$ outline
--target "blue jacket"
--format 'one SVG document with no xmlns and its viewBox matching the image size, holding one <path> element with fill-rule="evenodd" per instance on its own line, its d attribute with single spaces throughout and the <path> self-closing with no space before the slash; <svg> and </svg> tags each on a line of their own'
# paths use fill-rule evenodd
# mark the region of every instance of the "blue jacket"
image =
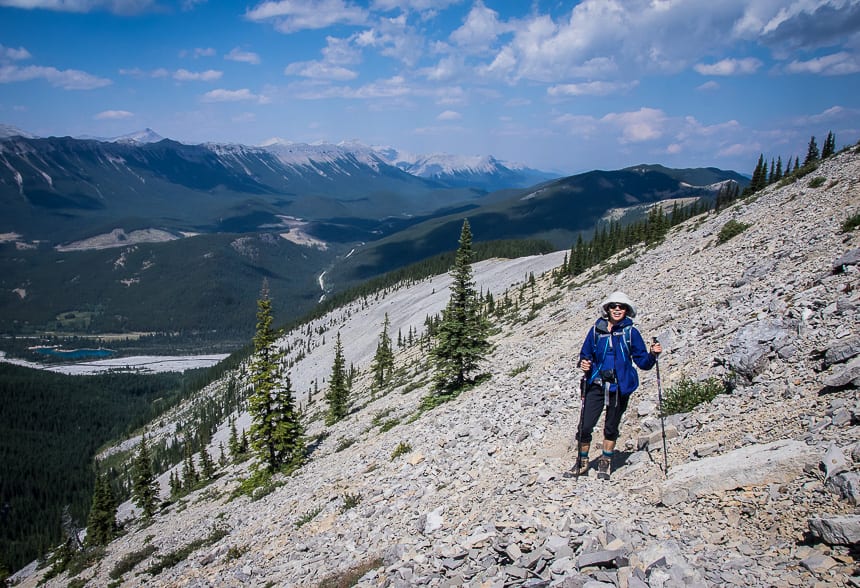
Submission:
<svg viewBox="0 0 860 588">
<path fill-rule="evenodd" d="M 630 394 L 638 388 L 639 382 L 637 371 L 633 366 L 634 362 L 640 369 L 649 370 L 655 365 L 656 356 L 652 355 L 638 330 L 632 326 L 633 322 L 628 316 L 611 329 L 611 333 L 607 336 L 608 322 L 604 319 L 598 319 L 593 328 L 589 330 L 580 352 L 580 358 L 592 361 L 592 369 L 588 376 L 589 383 L 597 377 L 600 370 L 614 369 L 620 393 L 626 395 Z M 624 329 L 629 326 L 630 343 L 629 348 L 624 336 Z"/>
</svg>

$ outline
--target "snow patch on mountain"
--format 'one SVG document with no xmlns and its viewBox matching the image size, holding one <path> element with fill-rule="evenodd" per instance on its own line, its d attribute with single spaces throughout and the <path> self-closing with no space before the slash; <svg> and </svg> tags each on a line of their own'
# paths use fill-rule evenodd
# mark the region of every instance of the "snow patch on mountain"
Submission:
<svg viewBox="0 0 860 588">
<path fill-rule="evenodd" d="M 165 139 L 163 137 L 148 127 L 145 129 L 116 137 L 108 140 L 109 142 L 141 144 L 160 142 Z"/>
<path fill-rule="evenodd" d="M 19 136 L 27 138 L 35 138 L 35 136 L 22 130 L 10 125 L 0 124 L 0 139 L 8 138 L 10 137 Z"/>
<path fill-rule="evenodd" d="M 273 154 L 284 164 L 295 166 L 316 166 L 320 164 L 324 164 L 341 166 L 347 162 L 367 165 L 376 171 L 380 170 L 380 164 L 385 163 L 374 151 L 358 143 L 344 143 L 336 144 L 325 142 L 318 142 L 310 144 L 287 141 L 277 138 L 273 138 L 262 143 L 260 147 Z"/>
<path fill-rule="evenodd" d="M 476 155 L 468 156 L 440 153 L 421 155 L 404 151 L 388 146 L 376 146 L 372 148 L 376 154 L 389 164 L 415 175 L 422 177 L 434 177 L 442 175 L 475 174 L 497 173 L 501 168 L 510 169 L 522 169 L 525 167 L 518 164 L 508 165 L 491 156 L 485 155 Z"/>
</svg>

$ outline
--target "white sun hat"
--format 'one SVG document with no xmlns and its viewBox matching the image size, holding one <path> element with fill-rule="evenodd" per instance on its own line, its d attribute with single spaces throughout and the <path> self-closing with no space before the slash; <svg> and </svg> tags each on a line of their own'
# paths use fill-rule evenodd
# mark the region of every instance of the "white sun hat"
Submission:
<svg viewBox="0 0 860 588">
<path fill-rule="evenodd" d="M 601 304 L 600 309 L 603 316 L 607 316 L 607 311 L 606 307 L 611 303 L 617 303 L 624 304 L 627 308 L 627 316 L 633 319 L 636 315 L 636 309 L 632 302 L 627 295 L 620 291 L 615 291 L 606 298 Z"/>
</svg>

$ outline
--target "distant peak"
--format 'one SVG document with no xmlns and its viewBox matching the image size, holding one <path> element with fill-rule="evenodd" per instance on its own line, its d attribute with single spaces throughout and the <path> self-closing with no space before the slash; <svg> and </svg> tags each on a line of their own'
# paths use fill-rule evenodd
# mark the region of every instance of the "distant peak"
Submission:
<svg viewBox="0 0 860 588">
<path fill-rule="evenodd" d="M 158 142 L 164 140 L 164 138 L 150 128 L 145 128 L 145 129 L 120 136 L 114 138 L 109 140 L 110 142 L 125 143 L 136 143 L 141 144 Z"/>
<path fill-rule="evenodd" d="M 260 147 L 268 147 L 280 145 L 290 145 L 294 142 L 278 137 L 273 137 L 264 141 L 259 144 Z"/>
<path fill-rule="evenodd" d="M 10 125 L 0 124 L 0 138 L 6 138 L 10 137 L 19 136 L 26 138 L 35 138 L 35 135 L 33 135 L 16 127 Z"/>
</svg>

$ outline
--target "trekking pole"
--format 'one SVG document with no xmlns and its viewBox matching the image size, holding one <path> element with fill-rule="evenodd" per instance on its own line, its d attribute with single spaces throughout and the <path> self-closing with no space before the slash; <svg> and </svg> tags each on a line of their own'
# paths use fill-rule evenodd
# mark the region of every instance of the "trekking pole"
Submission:
<svg viewBox="0 0 860 588">
<path fill-rule="evenodd" d="M 564 477 L 573 477 L 578 476 L 582 465 L 582 458 L 579 447 L 584 417 L 585 395 L 587 384 L 586 375 L 584 371 L 580 381 L 580 396 L 581 400 L 580 405 L 580 412 L 575 442 L 575 450 L 577 455 L 574 469 L 575 473 L 572 475 L 564 474 Z"/>
<path fill-rule="evenodd" d="M 580 381 L 580 413 L 577 431 L 576 444 L 577 457 L 576 466 L 577 475 L 580 472 L 582 463 L 582 457 L 580 449 L 581 436 L 584 418 L 585 396 L 587 381 L 585 372 L 584 371 Z"/>
<path fill-rule="evenodd" d="M 665 478 L 667 475 L 668 466 L 667 447 L 664 416 L 662 405 L 662 389 L 659 365 L 659 360 L 655 358 L 656 375 L 658 392 L 658 409 L 660 414 L 662 438 L 664 461 L 663 473 Z M 658 338 L 653 336 L 653 343 L 658 343 Z"/>
</svg>

